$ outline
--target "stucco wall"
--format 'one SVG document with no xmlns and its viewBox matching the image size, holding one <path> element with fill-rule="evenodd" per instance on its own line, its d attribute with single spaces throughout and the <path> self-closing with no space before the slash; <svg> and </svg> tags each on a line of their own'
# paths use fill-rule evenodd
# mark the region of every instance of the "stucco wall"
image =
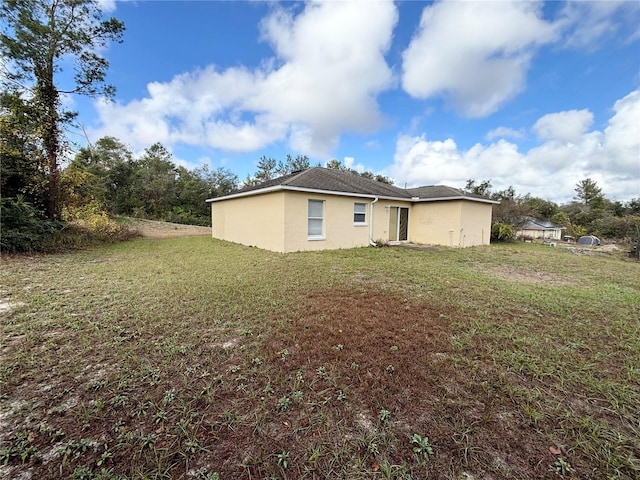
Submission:
<svg viewBox="0 0 640 480">
<path fill-rule="evenodd" d="M 461 203 L 461 227 L 463 230 L 463 247 L 482 245 L 489 245 L 490 241 L 492 212 L 492 204 L 466 201 Z"/>
<path fill-rule="evenodd" d="M 410 241 L 414 243 L 456 247 L 461 245 L 462 239 L 460 230 L 461 226 L 461 202 L 457 201 L 448 201 L 446 202 L 426 202 L 414 204 L 411 212 L 409 225 L 410 229 Z"/>
<path fill-rule="evenodd" d="M 549 238 L 558 240 L 562 239 L 562 229 L 550 230 L 527 229 L 517 230 L 516 235 L 518 237 L 529 237 L 537 239 L 540 238 Z"/>
<path fill-rule="evenodd" d="M 441 202 L 424 202 L 414 204 L 410 217 L 410 241 L 414 243 L 449 246 L 454 247 L 466 247 L 478 245 L 488 245 L 490 241 L 490 236 L 492 204 L 466 201 L 443 201 Z"/>
<path fill-rule="evenodd" d="M 250 246 L 254 246 L 278 252 L 284 252 L 284 207 L 285 195 L 283 191 L 237 198 L 211 203 L 212 213 L 212 237 Z"/>
<path fill-rule="evenodd" d="M 284 236 L 285 252 L 347 248 L 367 246 L 369 242 L 370 208 L 371 199 L 364 198 L 296 192 L 289 191 L 285 193 L 284 207 L 285 211 Z M 308 210 L 308 200 L 317 200 L 324 201 L 324 238 L 320 240 L 309 240 L 307 228 Z M 366 225 L 354 225 L 354 205 L 356 203 L 366 203 Z"/>
</svg>

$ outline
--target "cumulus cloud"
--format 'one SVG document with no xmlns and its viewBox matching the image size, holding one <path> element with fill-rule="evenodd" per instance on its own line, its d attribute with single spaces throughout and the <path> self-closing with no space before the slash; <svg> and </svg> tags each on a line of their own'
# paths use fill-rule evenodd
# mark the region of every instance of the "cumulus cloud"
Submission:
<svg viewBox="0 0 640 480">
<path fill-rule="evenodd" d="M 640 89 L 615 102 L 612 115 L 603 131 L 589 130 L 593 120 L 592 113 L 586 110 L 559 112 L 543 116 L 531 127 L 539 136 L 541 143 L 527 151 L 520 151 L 518 145 L 503 139 L 489 144 L 477 144 L 465 151 L 461 150 L 451 138 L 444 140 L 428 140 L 425 135 L 414 136 L 400 135 L 397 140 L 393 166 L 390 171 L 400 185 L 406 182 L 411 186 L 437 183 L 464 186 L 468 179 L 482 180 L 490 179 L 496 191 L 512 185 L 518 193 L 526 193 L 560 202 L 569 201 L 573 195 L 575 185 L 579 180 L 589 177 L 595 180 L 610 197 L 625 200 L 640 196 Z"/>
<path fill-rule="evenodd" d="M 603 148 L 610 154 L 609 158 L 613 166 L 622 173 L 626 172 L 640 184 L 640 90 L 636 90 L 625 97 L 617 101 L 614 106 L 614 114 L 604 131 L 604 137 Z M 637 186 L 640 191 L 640 185 Z"/>
<path fill-rule="evenodd" d="M 537 48 L 554 40 L 558 37 L 557 26 L 542 19 L 542 3 L 516 0 L 496 2 L 442 2 L 426 7 L 423 11 L 418 31 L 403 54 L 402 77 L 403 89 L 413 97 L 425 99 L 437 96 L 445 96 L 459 113 L 468 117 L 483 117 L 495 112 L 505 103 L 523 90 L 531 59 Z"/>
<path fill-rule="evenodd" d="M 149 83 L 147 97 L 124 104 L 99 103 L 97 107 L 104 127 L 96 135 L 112 135 L 135 144 L 148 144 L 158 141 L 168 144 L 183 142 L 192 145 L 215 147 L 227 151 L 255 151 L 275 141 L 285 140 L 293 150 L 313 155 L 324 155 L 337 146 L 341 133 L 345 131 L 370 133 L 380 125 L 381 117 L 376 96 L 393 85 L 393 74 L 383 56 L 389 48 L 398 13 L 392 2 L 314 2 L 306 5 L 303 11 L 296 15 L 279 5 L 261 23 L 261 38 L 272 46 L 275 58 L 265 60 L 261 67 L 251 70 L 244 68 L 228 68 L 220 71 L 214 66 L 176 76 L 170 81 Z"/>
<path fill-rule="evenodd" d="M 561 12 L 560 21 L 563 27 L 565 46 L 573 48 L 598 48 L 607 39 L 621 34 L 628 35 L 628 39 L 637 38 L 639 31 L 637 27 L 638 15 L 640 3 L 626 0 L 590 1 L 581 1 L 571 0 L 566 2 Z"/>
<path fill-rule="evenodd" d="M 593 114 L 589 111 L 585 109 L 583 110 L 574 110 L 544 115 L 534 124 L 533 129 L 540 139 L 549 141 L 570 142 L 578 142 L 593 122 Z"/>
<path fill-rule="evenodd" d="M 496 138 L 510 138 L 519 139 L 524 138 L 524 132 L 521 130 L 517 130 L 507 127 L 502 126 L 488 132 L 485 136 L 485 140 L 492 140 Z"/>
</svg>

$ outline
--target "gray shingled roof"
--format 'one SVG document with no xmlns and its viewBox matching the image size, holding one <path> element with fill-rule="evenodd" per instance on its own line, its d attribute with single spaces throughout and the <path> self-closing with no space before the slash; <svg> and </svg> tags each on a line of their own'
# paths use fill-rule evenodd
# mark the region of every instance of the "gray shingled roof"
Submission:
<svg viewBox="0 0 640 480">
<path fill-rule="evenodd" d="M 422 200 L 448 198 L 458 198 L 462 197 L 474 200 L 482 200 L 486 201 L 489 200 L 487 197 L 467 192 L 463 190 L 443 185 L 436 185 L 434 186 L 425 186 L 406 189 L 413 197 L 418 197 Z"/>
<path fill-rule="evenodd" d="M 242 188 L 226 195 L 208 200 L 213 201 L 233 196 L 257 194 L 264 190 L 273 191 L 279 188 L 286 189 L 306 189 L 320 191 L 347 193 L 377 197 L 386 197 L 407 200 L 420 200 L 425 201 L 439 199 L 466 198 L 470 200 L 487 201 L 492 201 L 488 198 L 472 194 L 447 186 L 426 186 L 415 188 L 405 189 L 366 178 L 353 173 L 320 167 L 314 167 L 296 172 L 252 186 Z"/>
<path fill-rule="evenodd" d="M 538 219 L 531 217 L 527 217 L 527 223 L 521 227 L 521 229 L 534 230 L 547 230 L 566 229 L 565 227 L 559 226 L 547 221 Z"/>
</svg>

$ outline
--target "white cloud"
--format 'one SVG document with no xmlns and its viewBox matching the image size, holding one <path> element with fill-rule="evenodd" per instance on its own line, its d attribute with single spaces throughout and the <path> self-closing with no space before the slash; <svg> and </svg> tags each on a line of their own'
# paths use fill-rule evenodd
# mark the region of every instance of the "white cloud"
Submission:
<svg viewBox="0 0 640 480">
<path fill-rule="evenodd" d="M 170 144 L 181 142 L 194 145 L 215 147 L 227 151 L 254 151 L 276 141 L 286 140 L 293 150 L 316 156 L 325 155 L 338 145 L 341 133 L 345 131 L 372 132 L 381 124 L 381 116 L 376 99 L 377 95 L 394 84 L 393 74 L 383 58 L 389 47 L 398 12 L 392 2 L 311 2 L 296 16 L 279 5 L 261 23 L 262 38 L 274 48 L 275 58 L 265 60 L 260 68 L 251 71 L 245 68 L 230 68 L 220 71 L 213 66 L 197 71 L 180 75 L 165 83 L 156 82 L 148 84 L 148 96 L 125 104 L 97 104 L 103 126 L 94 135 L 113 135 L 131 143 L 148 145 L 156 141 Z"/>
<path fill-rule="evenodd" d="M 636 181 L 640 184 L 640 90 L 636 90 L 615 103 L 614 108 L 615 114 L 610 120 L 604 132 L 604 149 L 609 153 L 609 162 L 622 173 L 628 173 L 631 177 L 635 176 Z M 638 190 L 640 195 L 640 185 L 637 185 Z"/>
<path fill-rule="evenodd" d="M 542 143 L 522 153 L 517 144 L 502 140 L 488 144 L 477 144 L 466 151 L 461 151 L 453 140 L 427 140 L 425 135 L 416 136 L 400 135 L 397 141 L 394 162 L 390 171 L 400 184 L 418 185 L 441 183 L 463 187 L 468 179 L 483 180 L 490 179 L 495 189 L 500 190 L 513 186 L 520 195 L 526 193 L 564 203 L 573 197 L 575 184 L 580 180 L 589 177 L 595 180 L 610 198 L 625 200 L 640 196 L 640 89 L 615 102 L 612 115 L 604 131 L 588 130 L 594 117 L 588 110 L 560 112 L 543 116 L 533 127 L 540 137 Z"/>
<path fill-rule="evenodd" d="M 521 130 L 517 130 L 507 127 L 502 126 L 488 132 L 485 136 L 485 139 L 490 140 L 497 138 L 510 138 L 519 139 L 524 138 L 524 132 Z"/>
<path fill-rule="evenodd" d="M 97 2 L 99 7 L 103 12 L 108 13 L 112 12 L 116 10 L 116 0 L 98 0 Z"/>
<path fill-rule="evenodd" d="M 557 28 L 542 19 L 542 3 L 516 0 L 496 2 L 440 2 L 424 8 L 419 29 L 403 55 L 403 87 L 413 97 L 425 99 L 440 95 L 449 99 L 457 111 L 466 117 L 483 117 L 496 111 L 505 103 L 523 90 L 531 58 L 539 46 L 551 42 L 557 38 Z"/>
<path fill-rule="evenodd" d="M 589 111 L 585 109 L 583 110 L 573 110 L 549 114 L 543 116 L 534 124 L 533 129 L 540 139 L 549 141 L 570 142 L 578 142 L 593 122 L 593 114 Z"/>
<path fill-rule="evenodd" d="M 634 1 L 622 0 L 592 1 L 582 1 L 570 0 L 563 6 L 559 22 L 563 25 L 565 39 L 564 42 L 567 47 L 576 48 L 597 48 L 603 44 L 605 40 L 621 33 L 629 35 L 629 39 L 638 37 L 638 13 L 640 9 L 640 4 Z"/>
<path fill-rule="evenodd" d="M 343 160 L 343 164 L 348 168 L 354 169 L 358 172 L 362 173 L 366 170 L 365 166 L 361 163 L 356 163 L 354 157 L 345 156 Z"/>
</svg>

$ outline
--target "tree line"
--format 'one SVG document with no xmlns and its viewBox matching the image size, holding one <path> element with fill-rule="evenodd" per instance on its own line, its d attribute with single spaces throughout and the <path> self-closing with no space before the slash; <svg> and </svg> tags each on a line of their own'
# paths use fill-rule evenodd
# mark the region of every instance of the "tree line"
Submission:
<svg viewBox="0 0 640 480">
<path fill-rule="evenodd" d="M 492 236 L 494 240 L 514 240 L 516 231 L 531 218 L 543 220 L 565 228 L 565 234 L 576 239 L 587 234 L 606 239 L 612 239 L 629 242 L 637 240 L 640 234 L 640 197 L 624 202 L 609 200 L 594 180 L 587 178 L 577 182 L 574 189 L 575 195 L 569 203 L 560 204 L 528 194 L 518 195 L 512 186 L 500 191 L 493 190 L 490 180 L 479 181 L 468 179 L 465 189 L 472 193 L 484 195 L 501 203 L 493 206 L 492 225 Z"/>
</svg>

